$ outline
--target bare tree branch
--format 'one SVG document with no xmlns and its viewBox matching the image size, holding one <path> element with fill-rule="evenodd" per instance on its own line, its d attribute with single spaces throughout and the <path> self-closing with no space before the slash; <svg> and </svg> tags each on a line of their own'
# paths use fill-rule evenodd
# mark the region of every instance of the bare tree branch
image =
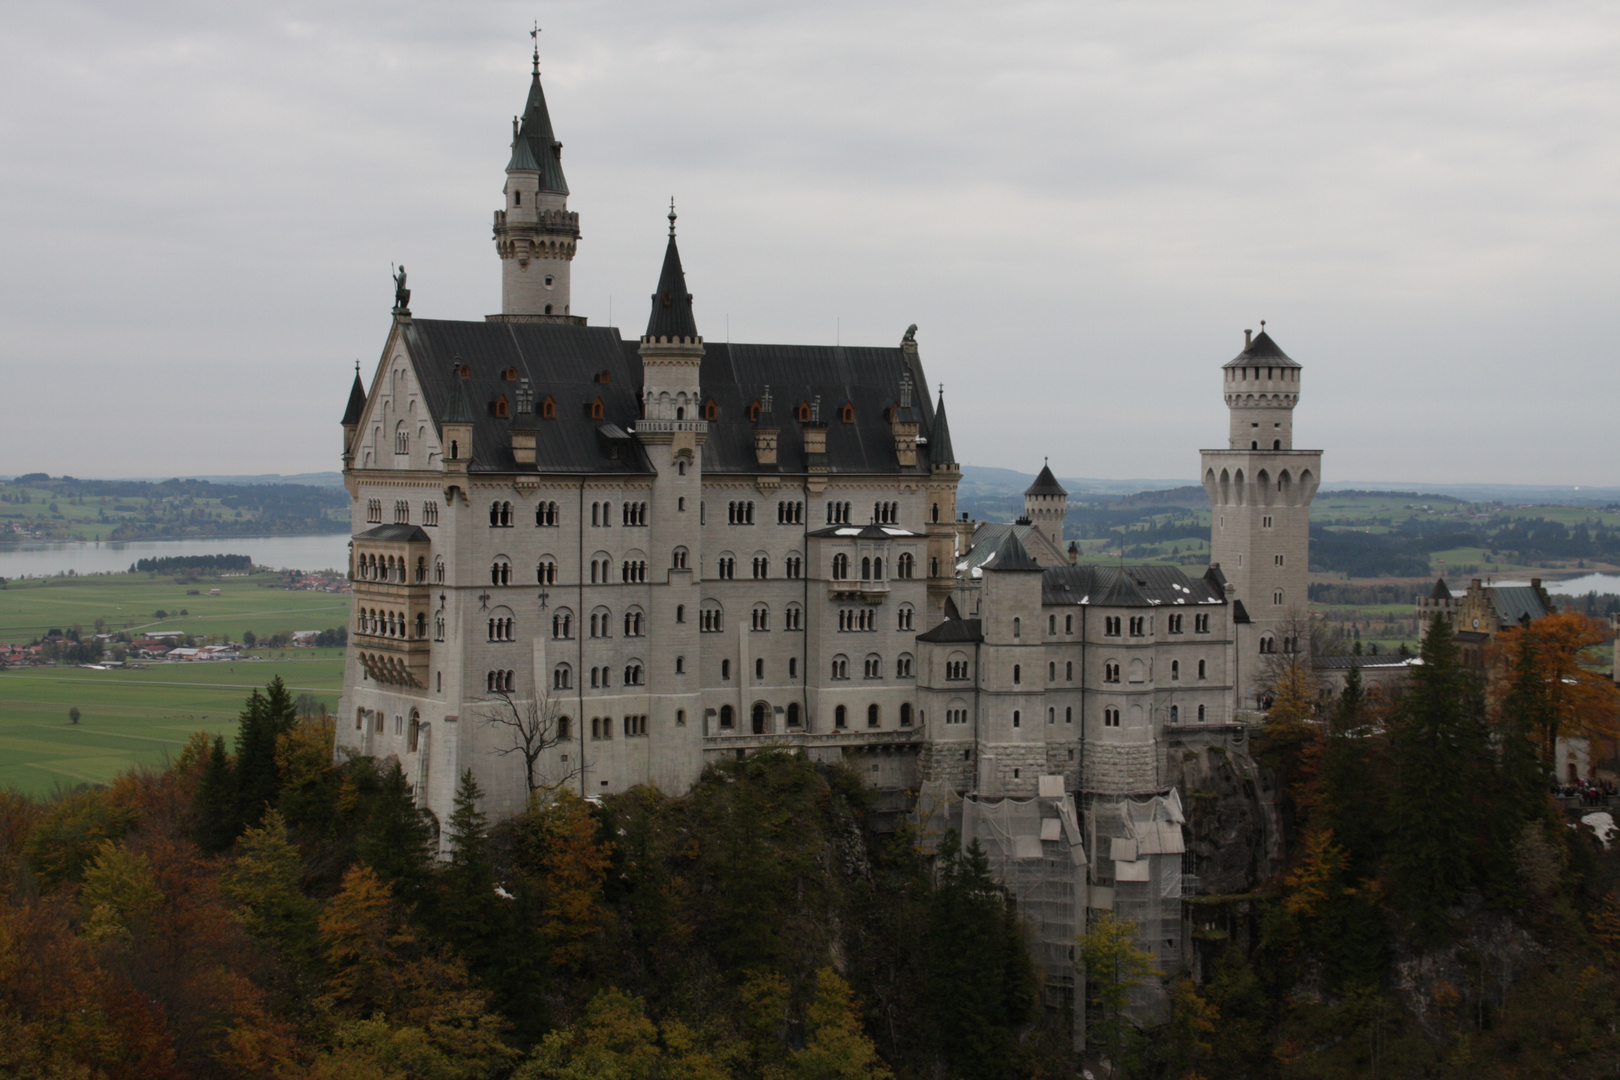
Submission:
<svg viewBox="0 0 1620 1080">
<path fill-rule="evenodd" d="M 508 745 L 495 747 L 495 752 L 503 756 L 515 754 L 522 758 L 527 795 L 532 802 L 537 795 L 548 795 L 584 774 L 587 765 L 581 753 L 576 761 L 565 766 L 559 759 L 548 770 L 541 765 L 548 751 L 558 747 L 567 748 L 576 738 L 569 717 L 560 715 L 561 702 L 542 689 L 534 699 L 518 699 L 509 691 L 494 691 L 489 694 L 491 705 L 478 714 L 480 721 L 487 726 L 506 729 Z"/>
</svg>

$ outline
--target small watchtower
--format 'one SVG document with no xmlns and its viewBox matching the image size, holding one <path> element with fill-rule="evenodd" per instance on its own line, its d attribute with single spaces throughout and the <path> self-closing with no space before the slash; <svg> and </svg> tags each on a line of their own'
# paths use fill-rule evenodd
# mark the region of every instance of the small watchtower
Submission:
<svg viewBox="0 0 1620 1080">
<path fill-rule="evenodd" d="M 1055 549 L 1061 551 L 1067 504 L 1067 491 L 1058 483 L 1047 462 L 1032 485 L 1024 493 L 1025 508 L 1024 516 L 1048 538 Z"/>
</svg>

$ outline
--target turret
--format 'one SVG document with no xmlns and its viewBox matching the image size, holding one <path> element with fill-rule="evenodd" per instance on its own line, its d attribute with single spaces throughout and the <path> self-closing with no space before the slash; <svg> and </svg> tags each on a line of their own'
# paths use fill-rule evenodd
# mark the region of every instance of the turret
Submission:
<svg viewBox="0 0 1620 1080">
<path fill-rule="evenodd" d="M 1292 411 L 1299 398 L 1301 366 L 1285 354 L 1265 331 L 1263 319 L 1261 333 L 1255 337 L 1245 330 L 1245 349 L 1223 367 L 1225 399 L 1230 413 L 1230 450 L 1292 450 Z"/>
<path fill-rule="evenodd" d="M 353 459 L 355 438 L 367 400 L 367 395 L 361 380 L 358 360 L 355 367 L 355 375 L 345 413 L 342 420 L 343 435 L 343 461 L 345 469 L 350 466 Z"/>
<path fill-rule="evenodd" d="M 1025 515 L 1051 542 L 1055 549 L 1061 550 L 1067 503 L 1067 492 L 1058 482 L 1050 469 L 1048 460 L 1044 465 L 1036 480 L 1024 493 Z"/>
<path fill-rule="evenodd" d="M 522 117 L 513 119 L 512 153 L 506 168 L 505 207 L 494 214 L 494 238 L 502 264 L 502 315 L 488 317 L 492 321 L 529 321 L 584 322 L 571 314 L 571 264 L 579 237 L 578 214 L 567 210 L 568 187 L 560 163 L 562 144 L 555 138 L 540 80 L 536 48 L 531 85 Z"/>
<path fill-rule="evenodd" d="M 699 373 L 704 347 L 696 328 L 691 295 L 687 290 L 675 232 L 676 215 L 672 198 L 669 214 L 669 234 L 657 290 L 652 296 L 649 320 L 639 349 L 643 364 L 644 418 L 651 421 L 701 421 Z"/>
<path fill-rule="evenodd" d="M 450 377 L 450 389 L 445 410 L 441 420 L 441 443 L 443 447 L 442 466 L 445 472 L 466 473 L 473 455 L 474 414 L 464 385 L 469 376 L 466 368 L 459 361 L 452 366 Z"/>
</svg>

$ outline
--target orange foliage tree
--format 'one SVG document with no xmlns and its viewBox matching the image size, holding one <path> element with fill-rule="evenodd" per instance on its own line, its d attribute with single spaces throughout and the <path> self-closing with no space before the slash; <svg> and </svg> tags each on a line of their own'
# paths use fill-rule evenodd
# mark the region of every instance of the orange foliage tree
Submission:
<svg viewBox="0 0 1620 1080">
<path fill-rule="evenodd" d="M 1538 743 L 1544 766 L 1555 769 L 1556 740 L 1560 737 L 1584 737 L 1594 739 L 1613 739 L 1620 734 L 1620 691 L 1611 678 L 1590 666 L 1592 649 L 1608 641 L 1608 629 L 1602 622 L 1575 612 L 1561 612 L 1503 632 L 1497 637 L 1491 660 L 1492 702 L 1499 707 L 1526 650 L 1542 678 L 1545 706 L 1539 711 Z"/>
</svg>

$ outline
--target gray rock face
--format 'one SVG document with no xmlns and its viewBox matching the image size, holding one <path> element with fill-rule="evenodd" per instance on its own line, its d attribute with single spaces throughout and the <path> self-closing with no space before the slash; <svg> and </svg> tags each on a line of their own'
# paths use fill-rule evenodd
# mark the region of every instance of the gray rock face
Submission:
<svg viewBox="0 0 1620 1080">
<path fill-rule="evenodd" d="M 1275 791 L 1272 777 L 1249 757 L 1246 738 L 1240 729 L 1185 735 L 1167 749 L 1167 781 L 1180 787 L 1187 816 L 1188 851 L 1195 856 L 1189 871 L 1197 877 L 1196 893 L 1212 895 L 1237 895 L 1251 893 L 1283 867 L 1282 836 L 1275 808 Z"/>
</svg>

